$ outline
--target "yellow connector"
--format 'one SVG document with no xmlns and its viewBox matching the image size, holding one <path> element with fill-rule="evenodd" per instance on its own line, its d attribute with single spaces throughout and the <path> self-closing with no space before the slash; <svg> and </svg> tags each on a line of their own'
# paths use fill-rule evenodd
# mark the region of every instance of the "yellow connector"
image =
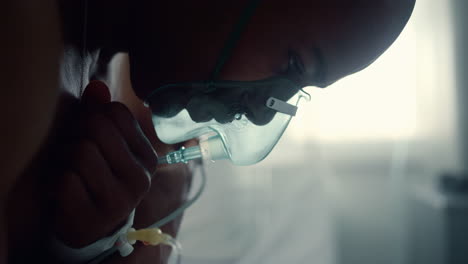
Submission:
<svg viewBox="0 0 468 264">
<path fill-rule="evenodd" d="M 155 246 L 161 244 L 172 246 L 173 244 L 174 239 L 168 234 L 163 233 L 160 229 L 156 228 L 152 228 L 150 229 L 142 229 L 138 230 L 130 231 L 127 233 L 127 237 L 128 241 L 140 241 L 146 245 L 150 245 Z"/>
</svg>

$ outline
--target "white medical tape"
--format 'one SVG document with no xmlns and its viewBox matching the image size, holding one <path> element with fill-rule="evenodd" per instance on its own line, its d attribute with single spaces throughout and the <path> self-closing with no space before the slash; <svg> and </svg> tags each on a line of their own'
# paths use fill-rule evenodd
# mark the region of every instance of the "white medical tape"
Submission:
<svg viewBox="0 0 468 264">
<path fill-rule="evenodd" d="M 86 263 L 113 247 L 122 234 L 125 234 L 133 225 L 134 218 L 135 212 L 135 208 L 129 216 L 125 225 L 123 226 L 112 235 L 101 239 L 87 246 L 80 248 L 72 248 L 66 245 L 56 237 L 53 238 L 51 248 L 52 252 L 58 260 L 64 263 L 71 263 L 75 264 L 80 263 Z"/>
<path fill-rule="evenodd" d="M 287 103 L 279 99 L 272 97 L 271 97 L 267 100 L 266 105 L 267 107 L 276 111 L 282 113 L 293 116 L 295 116 L 297 111 L 298 107 Z"/>
</svg>

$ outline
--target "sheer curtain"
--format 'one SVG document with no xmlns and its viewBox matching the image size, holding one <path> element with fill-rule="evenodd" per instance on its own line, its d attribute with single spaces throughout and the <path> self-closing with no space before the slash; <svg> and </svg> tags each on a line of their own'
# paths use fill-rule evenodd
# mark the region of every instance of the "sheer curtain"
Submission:
<svg viewBox="0 0 468 264">
<path fill-rule="evenodd" d="M 209 177 L 207 191 L 199 202 L 186 213 L 180 236 L 184 250 L 185 263 L 376 263 L 405 263 L 407 232 L 402 208 L 408 185 L 414 180 L 429 178 L 437 171 L 456 166 L 455 118 L 454 111 L 453 47 L 449 1 L 431 0 L 419 0 L 409 24 L 399 38 L 373 65 L 361 72 L 343 79 L 326 89 L 306 88 L 312 97 L 311 102 L 302 106 L 278 146 L 266 160 L 252 167 L 234 167 L 222 162 L 207 165 Z"/>
</svg>

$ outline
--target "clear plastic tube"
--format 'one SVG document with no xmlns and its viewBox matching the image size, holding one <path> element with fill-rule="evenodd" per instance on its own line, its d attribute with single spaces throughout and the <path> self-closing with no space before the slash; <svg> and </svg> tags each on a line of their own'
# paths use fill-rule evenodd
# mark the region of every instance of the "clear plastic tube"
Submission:
<svg viewBox="0 0 468 264">
<path fill-rule="evenodd" d="M 182 249 L 180 243 L 175 239 L 171 237 L 166 242 L 166 244 L 170 246 L 172 250 L 171 254 L 168 260 L 168 263 L 171 264 L 179 264 L 181 263 Z"/>
<path fill-rule="evenodd" d="M 230 156 L 220 136 L 213 136 L 204 140 L 200 140 L 200 145 L 187 148 L 183 147 L 176 151 L 171 152 L 164 156 L 158 158 L 158 164 L 165 164 L 186 163 L 191 160 L 203 158 L 203 159 L 218 160 L 226 159 Z"/>
<path fill-rule="evenodd" d="M 180 162 L 186 163 L 191 160 L 201 158 L 203 157 L 202 150 L 201 152 L 200 146 L 195 146 L 187 148 L 186 148 L 182 146 L 179 150 L 172 152 L 168 153 L 167 155 L 163 156 L 158 159 L 158 164 L 169 164 L 182 163 Z"/>
<path fill-rule="evenodd" d="M 203 192 L 205 188 L 207 178 L 205 169 L 200 162 L 198 167 L 201 173 L 201 183 L 195 195 L 180 207 L 162 219 L 154 223 L 146 228 L 147 229 L 159 228 L 173 220 L 179 216 L 188 208 L 194 203 L 196 202 Z M 173 264 L 175 263 L 180 264 L 182 256 L 180 243 L 175 239 L 170 237 L 166 237 L 165 244 L 171 247 L 173 254 L 170 255 L 169 264 Z M 118 251 L 117 247 L 113 247 L 113 248 L 106 251 L 88 263 L 86 264 L 98 264 L 102 262 L 107 258 L 113 254 Z M 129 239 L 132 240 L 132 238 Z"/>
</svg>

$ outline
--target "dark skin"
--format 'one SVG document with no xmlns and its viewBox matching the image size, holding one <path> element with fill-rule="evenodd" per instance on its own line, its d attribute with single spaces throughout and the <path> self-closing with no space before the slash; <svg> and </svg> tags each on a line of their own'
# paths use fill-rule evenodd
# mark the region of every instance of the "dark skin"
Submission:
<svg viewBox="0 0 468 264">
<path fill-rule="evenodd" d="M 68 69 L 62 73 L 61 90 L 54 122 L 47 140 L 30 165 L 14 187 L 9 198 L 8 209 L 8 222 L 10 261 L 21 262 L 33 255 L 39 258 L 47 258 L 42 247 L 48 244 L 42 240 L 52 233 L 69 246 L 76 248 L 82 247 L 110 234 L 122 225 L 133 208 L 137 208 L 135 227 L 143 228 L 167 215 L 181 205 L 185 199 L 191 177 L 191 170 L 184 164 L 168 167 L 159 167 L 155 175 L 157 158 L 155 148 L 160 155 L 175 150 L 175 146 L 165 145 L 158 140 L 148 115 L 135 111 L 131 112 L 123 103 L 111 102 L 101 92 L 80 98 L 79 93 L 82 61 L 86 65 L 85 70 L 91 79 L 108 79 L 105 69 L 99 68 L 101 64 L 107 67 L 108 58 L 101 52 L 97 58 L 95 51 L 91 50 L 92 55 L 80 58 L 78 44 L 67 41 L 64 45 L 66 51 L 62 67 Z M 178 220 L 166 225 L 163 230 L 175 236 L 178 226 Z M 134 96 L 136 103 L 127 98 L 116 98 L 129 104 L 142 106 L 141 102 Z M 22 254 L 26 250 L 32 254 Z"/>
<path fill-rule="evenodd" d="M 129 166 L 147 163 L 146 167 L 154 166 L 155 160 L 139 158 L 139 162 L 123 164 L 128 157 L 128 153 L 136 153 L 141 151 L 138 157 L 154 157 L 155 154 L 143 152 L 157 150 L 163 154 L 181 147 L 165 145 L 158 140 L 151 121 L 149 112 L 128 87 L 118 87 L 125 92 L 125 96 L 117 95 L 115 99 L 126 104 L 130 109 L 119 103 L 107 103 L 100 98 L 94 101 L 94 105 L 80 111 L 79 115 L 84 115 L 80 124 L 66 128 L 68 132 L 74 135 L 73 140 L 66 138 L 61 140 L 68 141 L 71 149 L 63 149 L 52 142 L 41 156 L 49 157 L 45 160 L 39 159 L 21 179 L 12 192 L 9 205 L 10 260 L 17 262 L 25 262 L 31 255 L 22 254 L 26 249 L 39 258 L 50 258 L 41 252 L 44 238 L 52 233 L 71 247 L 80 248 L 114 232 L 126 219 L 130 211 L 137 207 L 134 223 L 134 228 L 144 228 L 161 219 L 181 205 L 184 201 L 191 181 L 191 169 L 185 164 L 170 166 L 158 166 L 156 175 L 150 179 L 147 174 L 150 169 L 141 170 L 140 175 L 137 167 L 130 167 L 130 171 L 125 175 L 125 166 Z M 116 145 L 102 148 L 104 150 L 119 151 L 117 143 L 108 137 L 118 137 L 120 126 L 126 126 L 126 133 L 143 133 L 141 139 L 147 140 L 152 148 L 148 149 L 146 145 L 139 146 L 127 144 L 119 149 L 125 150 L 129 147 L 140 149 L 114 155 L 108 152 L 106 158 L 117 159 L 113 165 L 114 171 L 120 173 L 115 176 L 106 171 L 112 165 L 103 161 L 103 155 L 97 142 L 111 142 Z M 136 252 L 143 252 L 131 257 L 160 254 L 159 247 L 148 249 L 138 243 Z M 175 236 L 180 222 L 180 218 L 162 227 L 163 231 Z M 126 140 L 137 144 L 138 135 L 133 134 Z M 50 159 L 56 152 L 65 157 Z M 85 94 L 83 100 L 88 102 L 90 94 Z M 120 261 L 120 257 L 116 255 L 111 261 Z M 94 138 L 99 136 L 105 133 L 105 139 Z M 72 130 L 78 130 L 82 134 L 76 135 Z M 49 167 L 50 162 L 54 162 L 55 167 Z M 47 172 L 51 172 L 52 176 L 47 177 Z M 81 110 L 81 105 L 76 107 Z"/>
<path fill-rule="evenodd" d="M 40 3 L 36 1 L 3 1 L 0 13 L 0 26 L 3 37 L 0 46 L 3 53 L 0 65 L 0 77 L 4 81 L 2 85 L 3 98 L 0 108 L 2 115 L 2 127 L 0 137 L 2 148 L 0 175 L 0 263 L 6 263 L 8 254 L 6 238 L 7 230 L 6 211 L 8 195 L 40 147 L 47 135 L 55 108 L 58 91 L 57 77 L 59 66 L 58 62 L 62 46 L 60 41 L 59 22 L 55 0 L 47 0 Z"/>
<path fill-rule="evenodd" d="M 150 191 L 141 202 L 138 208 L 139 213 L 135 217 L 135 228 L 145 228 L 152 224 L 177 208 L 186 197 L 187 191 L 190 187 L 192 171 L 196 166 L 193 161 L 187 165 L 183 164 L 159 166 L 157 171 L 160 176 L 157 180 L 152 183 L 152 187 Z M 116 92 L 115 98 L 122 102 L 127 106 L 138 121 L 142 129 L 151 141 L 154 142 L 153 147 L 162 153 L 166 153 L 180 148 L 180 145 L 168 145 L 164 144 L 158 140 L 153 127 L 151 119 L 151 111 L 146 107 L 144 107 L 141 101 L 134 93 L 130 82 L 128 56 L 120 55 L 114 61 L 117 69 L 111 82 Z M 144 263 L 157 260 L 164 264 L 171 250 L 167 247 L 146 247 L 138 242 L 135 253 L 126 258 L 122 258 L 117 255 L 112 256 L 108 261 L 111 263 Z M 182 219 L 180 217 L 161 228 L 165 232 L 174 235 L 176 234 Z M 196 140 L 183 143 L 186 146 L 197 144 Z"/>
<path fill-rule="evenodd" d="M 304 65 L 296 74 L 287 76 L 301 87 L 308 86 L 325 87 L 348 75 L 363 69 L 376 59 L 396 38 L 405 24 L 412 9 L 414 1 L 314 1 L 292 0 L 286 5 L 281 1 L 261 2 L 247 28 L 220 73 L 219 80 L 252 81 L 287 74 L 291 59 L 291 51 L 297 54 L 295 64 Z M 235 6 L 215 5 L 210 1 L 192 2 L 192 1 L 177 2 L 179 18 L 173 22 L 170 18 L 176 4 L 171 2 L 156 7 L 149 2 L 143 8 L 149 12 L 156 12 L 154 16 L 139 16 L 134 23 L 138 25 L 146 25 L 133 33 L 135 42 L 130 43 L 129 51 L 134 89 L 140 98 L 145 99 L 155 89 L 167 83 L 196 81 L 208 79 L 215 66 L 216 61 L 231 29 L 241 14 L 241 8 L 249 1 L 242 1 Z M 153 112 L 163 116 L 172 116 L 184 108 L 188 110 L 194 120 L 201 119 L 202 111 L 204 120 L 208 115 L 222 123 L 230 109 L 225 107 L 240 99 L 246 92 L 248 99 L 243 104 L 249 118 L 255 123 L 261 123 L 265 117 L 262 108 L 266 97 L 274 91 L 266 90 L 232 89 L 228 91 L 214 91 L 206 94 L 200 89 L 183 87 L 159 92 L 151 100 Z M 166 27 L 156 35 L 148 34 L 148 29 L 162 25 Z M 200 4 L 206 12 L 193 12 Z M 151 74 L 155 72 L 162 73 L 161 75 Z M 218 22 L 215 26 L 212 21 Z"/>
<path fill-rule="evenodd" d="M 88 22 L 87 55 L 82 57 L 82 1 L 62 1 L 60 8 L 63 25 L 65 54 L 62 67 L 69 69 L 61 75 L 62 94 L 53 128 L 48 137 L 67 143 L 47 142 L 43 151 L 38 153 L 39 169 L 60 168 L 51 174 L 57 179 L 51 187 L 56 206 L 50 209 L 54 211 L 53 227 L 40 229 L 52 232 L 70 246 L 81 247 L 111 233 L 120 226 L 134 207 L 141 205 L 141 224 L 152 223 L 178 206 L 185 196 L 185 180 L 170 183 L 171 192 L 167 194 L 166 187 L 158 179 L 164 175 L 163 168 L 150 179 L 155 167 L 156 154 L 172 149 L 155 143 L 148 109 L 143 122 L 124 106 L 118 103 L 110 103 L 104 100 L 91 108 L 77 102 L 80 97 L 82 64 L 89 78 L 106 79 L 107 63 L 117 51 L 129 53 L 132 85 L 138 98 L 143 99 L 154 89 L 166 83 L 203 80 L 209 76 L 228 35 L 246 4 L 246 0 L 224 3 L 212 0 L 175 2 L 169 1 L 162 3 L 154 1 L 101 0 L 89 2 Z M 294 50 L 299 56 L 299 61 L 304 67 L 302 72 L 293 79 L 300 85 L 325 87 L 345 76 L 360 70 L 370 64 L 395 40 L 411 14 L 415 2 L 410 0 L 390 1 L 347 1 L 297 0 L 287 1 L 274 0 L 262 2 L 242 36 L 231 57 L 221 71 L 220 80 L 250 81 L 271 77 L 284 72 L 290 62 L 289 51 Z M 166 116 L 192 105 L 191 116 L 196 118 L 198 109 L 206 109 L 204 114 L 220 120 L 226 117 L 214 115 L 226 110 L 221 107 L 227 105 L 245 91 L 241 89 L 220 94 L 216 92 L 205 94 L 200 90 L 185 88 L 158 94 L 151 105 L 152 111 Z M 33 217 L 11 214 L 11 223 L 18 223 L 17 219 L 24 219 L 39 223 L 34 217 L 45 220 L 49 209 L 34 205 L 44 199 L 31 199 L 38 214 Z M 261 103 L 258 99 L 245 102 L 251 120 L 262 120 Z M 11 244 L 13 253 L 15 248 L 24 250 L 25 245 L 20 228 L 10 228 L 10 237 L 19 240 Z M 44 156 L 51 152 L 64 159 L 62 163 L 44 161 Z M 252 91 L 249 98 L 262 98 L 268 90 Z M 12 203 L 28 203 L 26 198 L 11 196 Z M 182 168 L 173 170 L 174 175 L 185 174 L 187 169 Z M 23 179 L 16 187 L 15 195 L 20 193 Z M 43 197 L 36 189 L 31 187 L 37 197 Z M 316 49 L 320 50 L 321 64 L 317 58 Z M 120 202 L 114 204 L 114 190 Z M 52 146 L 69 146 L 51 150 Z M 158 198 L 146 199 L 153 196 L 154 189 Z M 11 208 L 26 208 L 12 204 Z M 126 261 L 116 257 L 111 261 Z M 32 226 L 29 234 L 37 232 Z M 76 116 L 81 122 L 72 122 Z M 152 202 L 158 205 L 168 205 L 156 208 Z M 102 209 L 110 213 L 104 215 Z M 164 202 L 164 197 L 171 197 Z"/>
</svg>

